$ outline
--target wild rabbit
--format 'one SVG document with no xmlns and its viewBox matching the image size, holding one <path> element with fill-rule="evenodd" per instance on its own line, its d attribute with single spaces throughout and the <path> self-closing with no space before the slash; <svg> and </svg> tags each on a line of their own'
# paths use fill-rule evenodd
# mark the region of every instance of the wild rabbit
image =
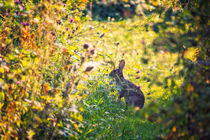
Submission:
<svg viewBox="0 0 210 140">
<path fill-rule="evenodd" d="M 119 65 L 119 69 L 115 69 L 110 72 L 109 76 L 116 79 L 116 84 L 120 87 L 121 91 L 119 93 L 118 100 L 120 100 L 123 96 L 125 99 L 125 101 L 127 105 L 131 105 L 139 108 L 142 109 L 144 105 L 145 99 L 143 92 L 134 84 L 128 80 L 125 79 L 123 75 L 123 69 L 125 65 L 125 60 L 121 60 Z"/>
</svg>

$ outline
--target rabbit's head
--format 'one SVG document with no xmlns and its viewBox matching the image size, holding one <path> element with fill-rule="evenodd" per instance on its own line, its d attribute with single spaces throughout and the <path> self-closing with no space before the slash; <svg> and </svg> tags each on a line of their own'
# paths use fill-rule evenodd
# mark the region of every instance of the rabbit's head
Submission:
<svg viewBox="0 0 210 140">
<path fill-rule="evenodd" d="M 109 75 L 111 77 L 117 79 L 115 80 L 120 80 L 121 79 L 122 80 L 124 78 L 123 73 L 123 69 L 125 65 L 125 60 L 121 60 L 119 66 L 119 68 L 117 69 L 112 70 Z"/>
</svg>

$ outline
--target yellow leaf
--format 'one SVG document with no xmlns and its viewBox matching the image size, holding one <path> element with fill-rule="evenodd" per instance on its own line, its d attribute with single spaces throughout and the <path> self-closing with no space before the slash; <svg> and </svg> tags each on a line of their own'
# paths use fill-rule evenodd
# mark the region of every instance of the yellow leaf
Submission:
<svg viewBox="0 0 210 140">
<path fill-rule="evenodd" d="M 0 101 L 4 100 L 5 99 L 5 95 L 3 91 L 1 91 L 0 94 Z"/>
<path fill-rule="evenodd" d="M 28 62 L 25 58 L 22 62 L 23 67 L 26 67 L 28 64 Z"/>
<path fill-rule="evenodd" d="M 9 88 L 8 84 L 5 83 L 4 87 L 6 88 L 4 89 L 8 89 Z"/>
<path fill-rule="evenodd" d="M 4 73 L 4 68 L 2 66 L 0 69 L 0 73 Z"/>
<path fill-rule="evenodd" d="M 135 107 L 136 112 L 137 111 L 140 110 L 140 107 Z"/>
<path fill-rule="evenodd" d="M 18 122 L 16 123 L 19 128 L 20 126 L 20 121 L 16 121 Z"/>
<path fill-rule="evenodd" d="M 75 122 L 74 125 L 74 126 L 77 131 L 80 131 L 78 126 Z"/>
<path fill-rule="evenodd" d="M 31 69 L 28 71 L 31 76 L 32 74 L 32 70 Z"/>
<path fill-rule="evenodd" d="M 0 111 L 1 109 L 4 104 L 0 102 Z"/>
<path fill-rule="evenodd" d="M 34 131 L 30 129 L 27 133 L 29 139 L 33 139 L 32 138 L 35 134 L 35 132 Z"/>
<path fill-rule="evenodd" d="M 89 133 L 93 131 L 95 129 L 91 129 L 87 132 Z"/>
<path fill-rule="evenodd" d="M 172 129 L 173 132 L 176 132 L 176 127 L 175 125 Z"/>
<path fill-rule="evenodd" d="M 85 110 L 81 107 L 80 106 L 80 111 L 83 112 Z"/>
<path fill-rule="evenodd" d="M 79 115 L 77 119 L 82 122 L 83 119 L 82 115 Z"/>
<path fill-rule="evenodd" d="M 160 2 L 158 1 L 160 0 L 152 0 L 152 4 L 155 6 L 158 6 Z"/>
</svg>

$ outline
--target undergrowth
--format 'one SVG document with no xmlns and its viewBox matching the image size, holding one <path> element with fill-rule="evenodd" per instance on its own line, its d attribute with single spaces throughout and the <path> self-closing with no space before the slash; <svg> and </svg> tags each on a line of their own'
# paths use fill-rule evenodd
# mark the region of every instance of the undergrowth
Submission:
<svg viewBox="0 0 210 140">
<path fill-rule="evenodd" d="M 82 132 L 80 136 L 81 139 L 123 139 L 121 140 L 128 139 L 144 139 L 142 140 L 151 139 L 155 139 L 155 138 L 159 132 L 159 126 L 151 122 L 144 118 L 144 116 L 139 114 L 140 112 L 136 112 L 133 107 L 126 106 L 123 101 L 117 101 L 117 96 L 116 89 L 114 84 L 110 84 L 111 82 L 109 78 L 105 75 L 101 76 L 96 78 L 98 79 L 88 81 L 87 86 L 90 89 L 85 93 L 88 95 L 86 99 L 81 102 L 82 107 L 84 108 L 84 112 L 82 113 L 84 121 L 86 122 L 83 127 Z M 144 109 L 140 110 L 144 112 Z"/>
</svg>

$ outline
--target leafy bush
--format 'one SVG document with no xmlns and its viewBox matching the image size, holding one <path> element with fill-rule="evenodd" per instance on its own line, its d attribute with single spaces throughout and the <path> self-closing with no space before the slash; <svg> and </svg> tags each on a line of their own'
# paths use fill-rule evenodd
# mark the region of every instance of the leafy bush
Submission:
<svg viewBox="0 0 210 140">
<path fill-rule="evenodd" d="M 124 102 L 117 101 L 117 97 L 115 85 L 110 83 L 110 81 L 105 74 L 99 77 L 95 77 L 98 79 L 93 79 L 89 81 L 87 86 L 90 90 L 86 91 L 87 97 L 80 103 L 84 109 L 84 112 L 82 112 L 83 118 L 85 122 L 80 135 L 80 139 L 146 139 L 154 139 L 159 131 L 159 127 L 152 123 L 147 120 L 145 120 L 143 116 L 140 117 L 138 113 L 131 107 L 127 107 Z M 153 130 L 152 132 L 149 130 Z"/>
<path fill-rule="evenodd" d="M 164 51 L 168 51 L 172 53 L 179 53 L 176 65 L 182 66 L 182 69 L 177 73 L 165 78 L 165 87 L 171 87 L 171 93 L 174 94 L 173 98 L 166 102 L 167 106 L 164 107 L 159 105 L 154 106 L 159 106 L 157 110 L 160 122 L 160 124 L 164 125 L 162 139 L 175 139 L 179 138 L 190 139 L 207 139 L 209 136 L 208 118 L 209 114 L 207 110 L 209 109 L 208 101 L 209 99 L 209 76 L 207 76 L 209 72 L 209 32 L 208 17 L 209 13 L 208 6 L 208 2 L 204 0 L 192 1 L 181 1 L 177 0 L 170 4 L 170 7 L 166 7 L 164 3 L 155 5 L 153 0 L 149 2 L 157 9 L 161 9 L 156 11 L 162 19 L 158 22 L 154 23 L 151 27 L 158 35 L 157 39 L 153 43 L 155 52 Z M 178 86 L 175 81 L 180 78 L 183 78 L 183 82 L 181 86 Z M 192 56 L 190 56 L 190 52 L 194 52 Z"/>
<path fill-rule="evenodd" d="M 82 121 L 82 117 L 79 111 L 80 108 L 75 106 L 75 102 L 79 95 L 68 94 L 73 91 L 78 83 L 78 79 L 81 78 L 83 71 L 82 67 L 83 61 L 81 61 L 81 45 L 75 37 L 81 33 L 82 15 L 81 11 L 86 5 L 86 1 L 68 1 L 62 2 L 27 0 L 20 1 L 0 1 L 1 8 L 0 15 L 0 30 L 1 34 L 0 39 L 0 95 L 0 136 L 5 139 L 16 138 L 27 139 L 36 138 L 46 139 L 76 137 L 79 131 L 78 126 Z M 81 94 L 80 98 L 84 97 Z"/>
</svg>

